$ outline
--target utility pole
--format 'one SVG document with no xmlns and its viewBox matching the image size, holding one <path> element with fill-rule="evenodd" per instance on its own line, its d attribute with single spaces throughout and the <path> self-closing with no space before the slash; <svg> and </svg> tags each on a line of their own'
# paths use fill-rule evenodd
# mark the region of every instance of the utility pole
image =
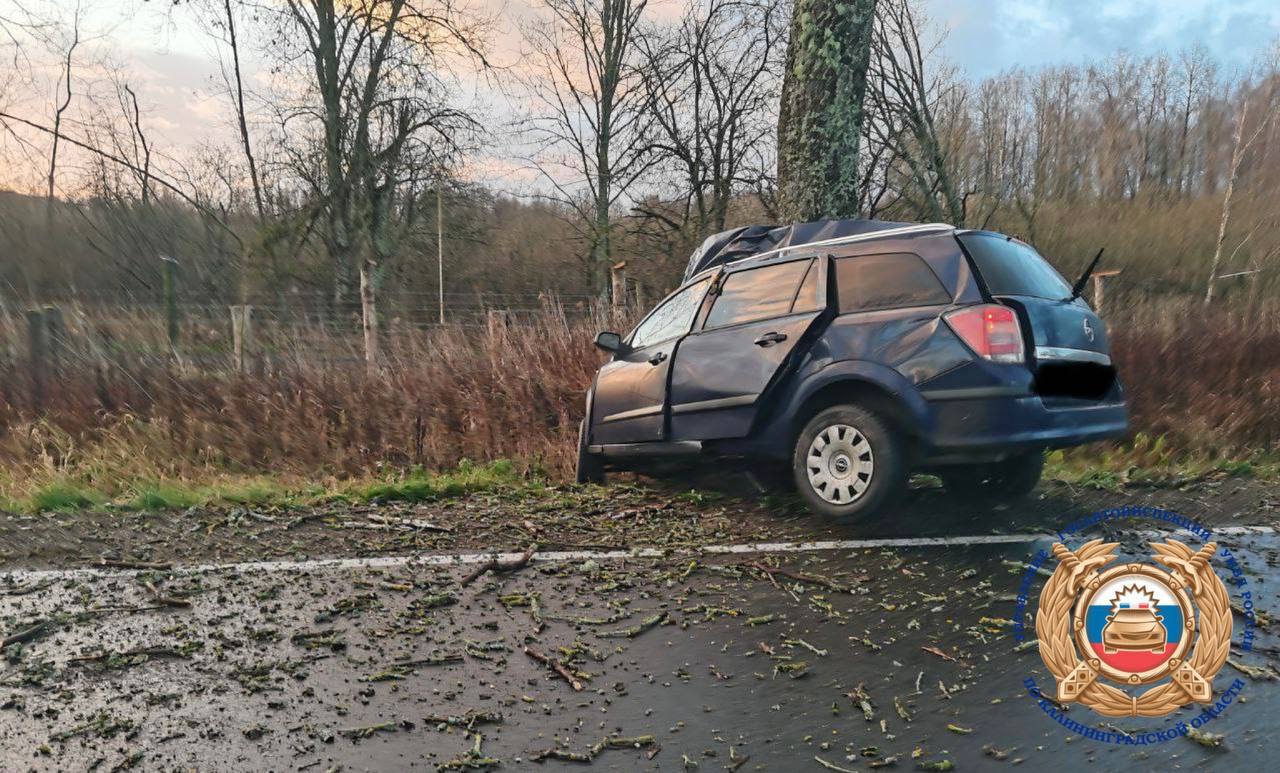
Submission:
<svg viewBox="0 0 1280 773">
<path fill-rule="evenodd" d="M 443 215 L 442 194 L 443 182 L 437 182 L 437 232 L 438 254 L 438 280 L 439 302 L 439 321 L 443 326 L 445 320 L 444 282 L 443 259 Z"/>
</svg>

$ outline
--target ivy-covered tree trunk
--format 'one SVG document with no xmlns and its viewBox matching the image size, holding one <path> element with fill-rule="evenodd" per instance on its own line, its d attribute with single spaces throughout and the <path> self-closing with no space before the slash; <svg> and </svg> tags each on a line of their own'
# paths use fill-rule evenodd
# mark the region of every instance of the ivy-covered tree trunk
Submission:
<svg viewBox="0 0 1280 773">
<path fill-rule="evenodd" d="M 780 214 L 785 222 L 804 222 L 826 218 L 850 218 L 859 215 L 859 179 L 858 154 L 876 0 L 795 0 L 779 116 L 778 146 L 778 175 Z"/>
</svg>

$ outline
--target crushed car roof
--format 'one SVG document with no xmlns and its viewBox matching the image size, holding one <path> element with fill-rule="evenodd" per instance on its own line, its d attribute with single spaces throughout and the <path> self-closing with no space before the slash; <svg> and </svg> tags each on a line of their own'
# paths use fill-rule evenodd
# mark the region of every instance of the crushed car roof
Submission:
<svg viewBox="0 0 1280 773">
<path fill-rule="evenodd" d="M 768 225 L 747 226 L 729 230 L 708 237 L 692 255 L 684 276 L 685 281 L 709 268 L 727 263 L 792 247 L 825 243 L 838 243 L 920 229 L 951 229 L 945 224 L 924 225 L 900 222 L 872 220 L 823 220 L 786 226 Z"/>
</svg>

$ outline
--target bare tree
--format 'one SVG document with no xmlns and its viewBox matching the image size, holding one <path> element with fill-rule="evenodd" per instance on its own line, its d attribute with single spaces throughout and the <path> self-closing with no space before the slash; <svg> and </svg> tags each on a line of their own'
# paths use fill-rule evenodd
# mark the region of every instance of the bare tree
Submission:
<svg viewBox="0 0 1280 773">
<path fill-rule="evenodd" d="M 1255 127 L 1247 135 L 1245 130 L 1250 111 L 1250 105 L 1255 96 L 1247 83 L 1235 127 L 1231 159 L 1226 178 L 1226 185 L 1214 252 L 1210 262 L 1210 269 L 1203 304 L 1208 305 L 1213 301 L 1216 282 L 1220 279 L 1218 271 L 1231 217 L 1235 191 L 1243 158 L 1258 139 L 1270 126 L 1275 117 L 1277 92 L 1280 88 L 1280 74 L 1273 72 L 1265 80 L 1258 98 L 1258 116 Z M 1252 237 L 1252 231 L 1246 239 Z"/>
<path fill-rule="evenodd" d="M 81 6 L 77 4 L 71 23 L 70 39 L 65 48 L 59 79 L 57 85 L 62 94 L 53 114 L 53 131 L 51 137 L 47 183 L 47 203 L 49 216 L 51 219 L 55 198 L 55 187 L 59 148 L 64 114 L 70 106 L 73 96 L 74 55 L 81 41 L 80 36 Z"/>
<path fill-rule="evenodd" d="M 298 52 L 307 86 L 282 112 L 292 170 L 307 187 L 322 222 L 321 238 L 334 266 L 334 298 L 337 308 L 348 307 L 356 274 L 369 370 L 378 369 L 376 290 L 404 235 L 419 222 L 419 199 L 459 150 L 462 137 L 477 126 L 471 116 L 445 102 L 440 59 L 446 51 L 457 50 L 481 57 L 482 24 L 459 13 L 448 3 L 437 5 L 416 0 L 374 0 L 356 5 L 329 0 L 289 0 L 280 21 L 283 34 L 301 42 L 301 52 L 282 51 L 286 63 Z"/>
<path fill-rule="evenodd" d="M 1180 116 L 1177 127 L 1177 191 L 1184 195 L 1190 194 L 1193 182 L 1192 144 L 1194 140 L 1192 135 L 1193 119 L 1198 118 L 1199 108 L 1209 92 L 1210 87 L 1216 77 L 1214 64 L 1205 48 L 1201 46 L 1182 51 L 1178 56 L 1179 84 L 1179 102 L 1177 106 Z"/>
<path fill-rule="evenodd" d="M 658 185 L 658 200 L 679 202 L 675 220 L 666 212 L 639 204 L 636 211 L 682 233 L 688 229 L 696 240 L 724 229 L 730 202 L 741 191 L 755 188 L 769 175 L 775 141 L 775 107 L 778 99 L 787 19 L 781 0 L 694 0 L 688 3 L 680 20 L 669 28 L 656 28 L 643 38 L 642 76 L 653 128 L 653 147 L 657 156 L 655 170 L 660 178 L 680 180 L 672 197 Z"/>
<path fill-rule="evenodd" d="M 950 67 L 938 66 L 933 60 L 941 40 L 925 42 L 923 17 L 909 0 L 880 0 L 873 37 L 867 100 L 870 114 L 866 130 L 871 138 L 888 150 L 886 162 L 897 170 L 896 174 L 902 181 L 901 196 L 922 218 L 962 225 L 967 221 L 966 200 L 976 191 L 964 189 L 956 165 L 959 153 L 958 138 L 944 122 L 944 118 L 963 119 L 967 110 L 967 91 Z"/>
<path fill-rule="evenodd" d="M 648 0 L 546 0 L 547 15 L 525 26 L 523 35 L 532 52 L 532 68 L 524 83 L 538 110 L 524 124 L 525 134 L 537 149 L 531 160 L 554 193 L 553 198 L 577 212 L 585 226 L 590 252 L 588 271 L 597 292 L 603 297 L 609 293 L 609 271 L 613 254 L 613 210 L 654 161 L 649 142 L 645 91 L 641 86 L 639 63 L 640 21 Z"/>
<path fill-rule="evenodd" d="M 223 72 L 233 104 L 239 140 L 248 169 L 255 207 L 260 226 L 265 225 L 267 216 L 262 183 L 253 149 L 253 144 L 249 130 L 240 53 L 240 44 L 236 23 L 236 11 L 233 5 L 233 0 L 223 0 L 222 5 L 223 16 L 221 20 L 225 25 L 226 41 L 230 55 L 230 72 Z"/>
</svg>

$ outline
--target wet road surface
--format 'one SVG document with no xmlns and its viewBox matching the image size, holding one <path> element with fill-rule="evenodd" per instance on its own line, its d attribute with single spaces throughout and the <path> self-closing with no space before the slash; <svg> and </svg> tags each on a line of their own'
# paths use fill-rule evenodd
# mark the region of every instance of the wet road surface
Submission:
<svg viewBox="0 0 1280 773">
<path fill-rule="evenodd" d="M 1060 770 L 1086 763 L 1098 771 L 1164 767 L 1266 769 L 1280 698 L 1275 687 L 1280 646 L 1273 623 L 1257 630 L 1251 653 L 1237 649 L 1214 683 L 1216 693 L 1238 678 L 1246 682 L 1240 701 L 1203 729 L 1223 736 L 1216 749 L 1182 738 L 1143 746 L 1105 745 L 1068 731 L 1044 715 L 1022 686 L 1029 676 L 1048 688 L 1053 682 L 1034 648 L 1016 646 L 1011 625 L 1024 563 L 1045 541 L 903 547 L 895 545 L 788 552 L 697 555 L 694 533 L 658 543 L 669 555 L 644 559 L 595 556 L 589 546 L 569 556 L 473 577 L 484 564 L 316 565 L 285 556 L 284 563 L 187 571 L 184 562 L 66 574 L 54 560 L 28 564 L 55 570 L 0 573 L 0 636 L 31 635 L 4 648 L 0 671 L 0 756 L 5 770 L 334 770 L 592 768 L 611 770 L 985 770 L 1025 763 Z M 1237 532 L 1218 539 L 1241 557 L 1258 609 L 1276 609 L 1280 537 L 1237 528 L 1274 525 L 1266 506 L 1215 517 Z M 887 519 L 881 532 L 979 535 L 1054 525 L 1047 515 L 981 532 L 991 515 L 943 513 L 926 527 Z M 1137 734 L 1191 718 L 1200 710 L 1187 708 L 1161 720 L 1103 718 L 1075 705 L 1067 716 L 1107 732 Z M 676 533 L 685 515 L 657 507 L 636 534 Z M 1107 528 L 1129 555 L 1146 557 L 1145 535 Z M 783 537 L 829 539 L 832 533 L 783 520 Z M 753 536 L 760 532 L 725 528 L 700 538 Z M 368 554 L 366 543 L 353 543 L 351 555 Z M 113 563 L 140 565 L 136 553 Z M 1115 504 L 1150 501 L 1130 494 Z"/>
</svg>

